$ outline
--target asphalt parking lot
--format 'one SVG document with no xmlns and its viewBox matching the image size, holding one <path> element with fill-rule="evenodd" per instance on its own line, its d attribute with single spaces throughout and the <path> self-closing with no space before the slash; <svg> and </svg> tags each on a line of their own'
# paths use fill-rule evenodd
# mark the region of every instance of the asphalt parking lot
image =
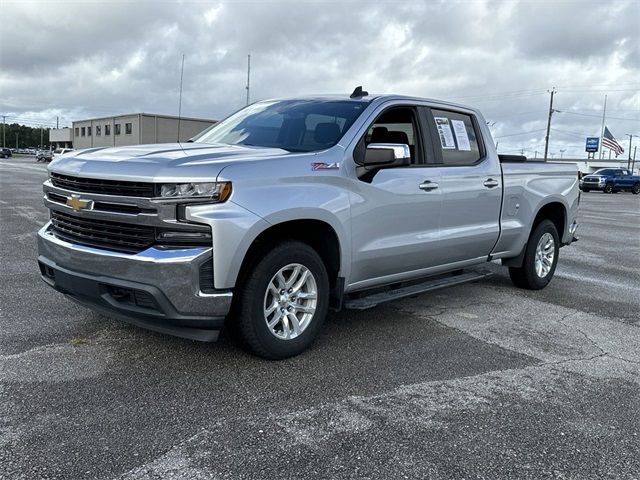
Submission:
<svg viewBox="0 0 640 480">
<path fill-rule="evenodd" d="M 491 264 L 496 275 L 487 280 L 398 301 L 367 311 L 332 314 L 314 347 L 301 356 L 281 362 L 266 362 L 246 354 L 224 335 L 216 344 L 202 344 L 153 333 L 95 314 L 65 299 L 41 282 L 36 262 L 35 233 L 49 218 L 41 197 L 47 167 L 30 158 L 0 160 L 1 287 L 0 292 L 0 479 L 64 478 L 137 479 L 270 478 L 477 478 L 640 479 L 640 195 L 583 193 L 578 243 L 561 250 L 559 267 L 549 288 L 533 293 L 512 287 L 505 270 Z"/>
</svg>

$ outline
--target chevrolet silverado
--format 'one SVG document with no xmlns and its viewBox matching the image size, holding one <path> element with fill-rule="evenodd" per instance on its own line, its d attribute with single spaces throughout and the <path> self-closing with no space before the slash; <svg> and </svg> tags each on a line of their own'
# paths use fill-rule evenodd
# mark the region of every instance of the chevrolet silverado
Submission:
<svg viewBox="0 0 640 480">
<path fill-rule="evenodd" d="M 103 314 L 154 330 L 201 341 L 214 341 L 225 324 L 236 331 L 249 351 L 270 360 L 300 354 L 317 336 L 329 309 L 373 307 L 379 303 L 486 277 L 487 270 L 477 268 L 494 260 L 508 267 L 512 282 L 520 288 L 541 289 L 553 278 L 561 247 L 571 243 L 576 232 L 579 197 L 577 167 L 498 155 L 482 114 L 476 109 L 441 101 L 393 95 L 370 95 L 358 88 L 353 94 L 261 101 L 243 108 L 186 143 L 92 148 L 57 157 L 48 167 L 49 177 L 42 188 L 51 219 L 38 233 L 38 262 L 43 280 L 76 302 Z"/>
</svg>

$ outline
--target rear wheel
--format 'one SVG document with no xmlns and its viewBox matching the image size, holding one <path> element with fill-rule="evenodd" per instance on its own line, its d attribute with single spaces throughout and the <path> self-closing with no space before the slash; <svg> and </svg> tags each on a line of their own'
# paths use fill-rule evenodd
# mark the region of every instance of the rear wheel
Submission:
<svg viewBox="0 0 640 480">
<path fill-rule="evenodd" d="M 638 194 L 640 193 L 640 182 L 634 185 L 632 189 L 632 193 L 637 195 Z"/>
<path fill-rule="evenodd" d="M 613 185 L 612 183 L 608 183 L 605 185 L 604 192 L 605 193 L 611 194 L 613 191 Z"/>
<path fill-rule="evenodd" d="M 587 189 L 583 188 L 583 192 L 587 193 L 591 190 L 589 189 Z"/>
<path fill-rule="evenodd" d="M 550 282 L 553 276 L 557 265 L 559 249 L 559 237 L 554 223 L 549 220 L 544 220 L 537 225 L 530 236 L 527 246 L 522 266 L 509 268 L 509 274 L 512 281 L 517 287 L 535 290 L 542 289 Z"/>
<path fill-rule="evenodd" d="M 245 278 L 237 299 L 237 329 L 244 344 L 252 353 L 267 359 L 281 359 L 297 355 L 303 351 L 313 342 L 326 316 L 329 300 L 329 283 L 326 269 L 319 255 L 310 247 L 302 242 L 288 241 L 273 248 L 255 265 Z"/>
</svg>

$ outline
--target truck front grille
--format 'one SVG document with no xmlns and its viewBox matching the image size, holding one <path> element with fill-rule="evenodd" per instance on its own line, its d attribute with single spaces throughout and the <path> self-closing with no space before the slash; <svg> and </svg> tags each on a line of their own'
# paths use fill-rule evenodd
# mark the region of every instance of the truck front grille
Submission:
<svg viewBox="0 0 640 480">
<path fill-rule="evenodd" d="M 128 253 L 138 253 L 153 245 L 155 241 L 155 227 L 124 223 L 83 218 L 51 210 L 52 233 L 58 238 L 78 244 Z"/>
<path fill-rule="evenodd" d="M 141 182 L 106 180 L 78 177 L 59 174 L 55 173 L 51 173 L 51 181 L 54 186 L 61 188 L 78 192 L 135 197 L 148 197 L 150 198 L 155 196 L 154 183 Z"/>
</svg>

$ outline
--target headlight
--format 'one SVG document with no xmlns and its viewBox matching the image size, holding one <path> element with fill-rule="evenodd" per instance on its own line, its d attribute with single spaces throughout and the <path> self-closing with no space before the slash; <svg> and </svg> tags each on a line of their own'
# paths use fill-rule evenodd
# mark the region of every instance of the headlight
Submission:
<svg viewBox="0 0 640 480">
<path fill-rule="evenodd" d="M 160 185 L 160 197 L 165 198 L 189 198 L 210 199 L 216 202 L 223 202 L 227 200 L 231 193 L 231 182 L 212 182 L 210 183 L 190 183 L 164 184 Z"/>
</svg>

